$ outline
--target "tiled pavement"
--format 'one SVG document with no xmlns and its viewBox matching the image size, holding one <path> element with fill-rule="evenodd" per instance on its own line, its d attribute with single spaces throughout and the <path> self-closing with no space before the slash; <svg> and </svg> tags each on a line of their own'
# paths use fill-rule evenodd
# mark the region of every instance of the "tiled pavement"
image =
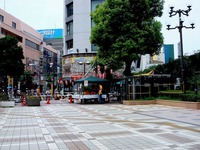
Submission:
<svg viewBox="0 0 200 150">
<path fill-rule="evenodd" d="M 81 150 L 162 150 L 200 150 L 200 110 L 195 110 L 157 105 L 141 105 L 129 106 L 115 103 L 111 104 L 71 104 L 65 101 L 52 101 L 49 105 L 42 101 L 40 107 L 32 107 L 22 106 L 19 104 L 12 108 L 0 108 L 0 150 Z"/>
</svg>

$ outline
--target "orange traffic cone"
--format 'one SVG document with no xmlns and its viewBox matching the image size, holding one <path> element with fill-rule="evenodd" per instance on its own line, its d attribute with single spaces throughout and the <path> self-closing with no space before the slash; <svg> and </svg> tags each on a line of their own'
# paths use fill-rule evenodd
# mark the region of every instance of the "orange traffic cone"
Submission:
<svg viewBox="0 0 200 150">
<path fill-rule="evenodd" d="M 50 97 L 48 95 L 46 104 L 50 104 Z"/>
</svg>

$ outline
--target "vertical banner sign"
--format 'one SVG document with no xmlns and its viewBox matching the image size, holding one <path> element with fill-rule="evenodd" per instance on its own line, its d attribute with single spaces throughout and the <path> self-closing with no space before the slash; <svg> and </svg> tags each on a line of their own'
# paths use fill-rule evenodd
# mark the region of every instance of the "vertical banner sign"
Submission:
<svg viewBox="0 0 200 150">
<path fill-rule="evenodd" d="M 12 79 L 9 75 L 8 78 L 8 85 L 12 86 L 13 84 L 13 77 Z"/>
</svg>

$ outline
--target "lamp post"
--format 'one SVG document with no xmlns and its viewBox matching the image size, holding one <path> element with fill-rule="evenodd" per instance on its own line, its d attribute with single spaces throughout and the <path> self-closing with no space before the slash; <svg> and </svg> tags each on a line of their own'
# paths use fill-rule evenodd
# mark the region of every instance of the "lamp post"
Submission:
<svg viewBox="0 0 200 150">
<path fill-rule="evenodd" d="M 84 76 L 85 78 L 86 70 L 86 65 L 89 65 L 91 63 L 89 62 L 79 62 L 79 65 L 83 65 L 84 67 L 83 74 L 84 72 Z"/>
<path fill-rule="evenodd" d="M 170 6 L 169 17 L 170 17 L 174 16 L 178 14 L 179 16 L 179 25 L 174 27 L 169 27 L 172 26 L 168 24 L 167 26 L 167 30 L 176 29 L 178 29 L 180 34 L 180 48 L 181 52 L 180 61 L 181 73 L 182 89 L 183 93 L 187 92 L 186 91 L 185 86 L 184 71 L 183 58 L 183 45 L 182 32 L 182 28 L 190 29 L 194 29 L 195 27 L 194 28 L 194 23 L 191 23 L 191 26 L 189 27 L 183 25 L 183 21 L 184 22 L 181 18 L 181 15 L 189 16 L 189 12 L 192 10 L 190 5 L 189 5 L 187 10 L 183 10 L 179 9 L 178 10 L 174 10 L 174 9 L 173 5 L 171 8 Z"/>
<path fill-rule="evenodd" d="M 52 93 L 54 96 L 54 78 L 55 74 L 54 69 L 54 65 L 52 62 L 48 64 L 50 64 L 50 66 L 51 70 L 52 68 L 51 72 L 52 70 L 53 79 L 52 83 L 53 81 L 53 83 L 51 87 Z"/>
</svg>

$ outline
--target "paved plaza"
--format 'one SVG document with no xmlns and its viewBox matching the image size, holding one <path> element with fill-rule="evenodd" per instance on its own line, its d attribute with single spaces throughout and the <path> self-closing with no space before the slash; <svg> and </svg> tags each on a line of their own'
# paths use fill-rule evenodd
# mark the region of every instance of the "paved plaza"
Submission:
<svg viewBox="0 0 200 150">
<path fill-rule="evenodd" d="M 45 101 L 41 101 L 41 106 L 37 107 L 22 106 L 19 102 L 14 108 L 0 108 L 0 150 L 80 150 L 200 150 L 200 110 L 194 110 L 158 105 L 125 105 L 116 103 L 108 104 L 82 104 L 68 103 L 67 101 L 61 100 L 57 101 L 53 100 L 49 105 Z"/>
</svg>

